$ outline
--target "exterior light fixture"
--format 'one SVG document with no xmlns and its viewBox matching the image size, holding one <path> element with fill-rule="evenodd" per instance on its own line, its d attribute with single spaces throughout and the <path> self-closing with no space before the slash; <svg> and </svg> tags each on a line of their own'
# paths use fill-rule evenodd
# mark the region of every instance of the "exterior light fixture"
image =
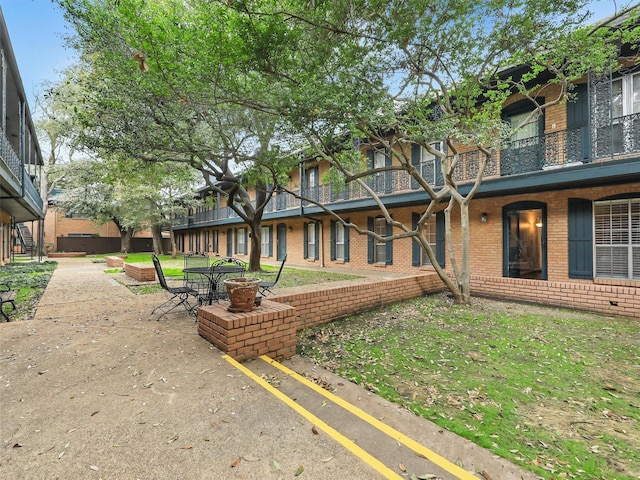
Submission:
<svg viewBox="0 0 640 480">
<path fill-rule="evenodd" d="M 483 212 L 481 216 L 480 220 L 482 223 L 486 223 L 487 221 L 487 213 L 485 212 Z"/>
</svg>

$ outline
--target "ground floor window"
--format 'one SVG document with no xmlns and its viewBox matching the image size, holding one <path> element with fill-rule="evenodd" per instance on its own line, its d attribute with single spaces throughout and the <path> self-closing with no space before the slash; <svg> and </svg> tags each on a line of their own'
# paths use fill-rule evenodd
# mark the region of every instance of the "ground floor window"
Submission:
<svg viewBox="0 0 640 480">
<path fill-rule="evenodd" d="M 261 256 L 272 256 L 273 252 L 272 245 L 272 226 L 261 226 Z"/>
<path fill-rule="evenodd" d="M 311 259 L 318 259 L 319 257 L 318 241 L 319 237 L 319 223 L 314 222 L 312 223 L 305 223 L 303 232 L 304 236 L 304 258 Z"/>
<path fill-rule="evenodd" d="M 428 242 L 431 247 L 433 252 L 436 252 L 436 245 L 437 241 L 436 234 L 436 218 L 433 214 L 430 219 L 425 223 L 424 228 L 424 234 Z M 420 265 L 425 266 L 432 266 L 432 263 L 429 258 L 425 249 L 420 249 Z"/>
<path fill-rule="evenodd" d="M 335 221 L 331 221 L 330 242 L 331 240 L 331 261 L 340 261 L 349 262 L 349 257 L 350 244 L 349 237 L 349 229 L 345 227 L 343 223 Z M 350 222 L 347 218 L 345 222 Z"/>
<path fill-rule="evenodd" d="M 522 202 L 506 206 L 504 213 L 504 228 L 505 276 L 516 278 L 524 278 L 541 280 L 547 278 L 546 265 L 546 230 L 545 226 L 546 216 L 546 206 L 537 202 Z"/>
<path fill-rule="evenodd" d="M 594 202 L 595 266 L 595 277 L 629 279 L 640 279 L 640 198 L 615 200 Z"/>
<path fill-rule="evenodd" d="M 243 227 L 236 230 L 236 253 L 241 254 L 247 254 L 247 229 Z"/>
<path fill-rule="evenodd" d="M 384 242 L 369 235 L 368 240 L 368 263 L 373 264 L 392 264 L 393 260 L 393 241 Z M 377 217 L 368 217 L 367 222 L 367 226 L 368 230 L 375 233 L 381 237 L 389 237 L 393 235 L 392 226 L 382 215 Z"/>
</svg>

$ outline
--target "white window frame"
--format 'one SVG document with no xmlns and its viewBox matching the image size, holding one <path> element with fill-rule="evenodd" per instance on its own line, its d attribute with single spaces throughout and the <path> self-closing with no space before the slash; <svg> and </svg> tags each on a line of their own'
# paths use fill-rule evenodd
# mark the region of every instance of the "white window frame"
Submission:
<svg viewBox="0 0 640 480">
<path fill-rule="evenodd" d="M 424 225 L 424 234 L 429 244 L 434 252 L 436 251 L 436 245 L 437 241 L 436 232 L 436 218 L 433 214 L 428 221 Z M 420 252 L 421 257 L 420 261 L 422 266 L 433 266 L 424 248 L 420 248 Z"/>
<path fill-rule="evenodd" d="M 627 139 L 623 137 L 623 132 L 622 119 L 627 116 L 640 113 L 640 72 L 632 74 L 629 74 L 612 80 L 611 85 L 612 104 L 611 106 L 612 138 L 614 153 L 620 153 L 625 151 L 625 144 Z"/>
<path fill-rule="evenodd" d="M 386 242 L 382 242 L 374 238 L 374 263 L 386 264 Z M 376 233 L 380 236 L 385 237 L 387 230 L 387 223 L 385 218 L 380 216 L 374 219 L 374 228 Z"/>
<path fill-rule="evenodd" d="M 270 241 L 269 234 L 270 228 L 267 226 L 261 226 L 261 256 L 265 257 L 269 256 L 270 245 Z"/>
<path fill-rule="evenodd" d="M 345 257 L 345 228 L 343 224 L 339 222 L 335 222 L 335 254 L 336 260 L 344 261 Z"/>
<path fill-rule="evenodd" d="M 245 240 L 247 236 L 246 233 L 246 227 L 242 227 L 237 229 L 237 253 L 240 254 L 247 254 L 248 250 L 247 251 L 247 246 Z"/>
<path fill-rule="evenodd" d="M 317 255 L 316 254 L 317 243 L 316 240 L 316 223 L 309 223 L 306 225 L 307 229 L 307 259 L 315 259 Z"/>
<path fill-rule="evenodd" d="M 420 146 L 420 173 L 422 177 L 428 184 L 435 185 L 437 176 L 436 164 L 437 157 L 422 146 Z M 443 152 L 444 150 L 443 141 L 429 143 L 434 149 Z M 426 175 L 429 167 L 433 173 L 433 175 Z"/>
<path fill-rule="evenodd" d="M 594 202 L 593 219 L 594 257 L 593 261 L 595 278 L 609 278 L 629 280 L 640 280 L 640 198 L 602 201 Z"/>
</svg>

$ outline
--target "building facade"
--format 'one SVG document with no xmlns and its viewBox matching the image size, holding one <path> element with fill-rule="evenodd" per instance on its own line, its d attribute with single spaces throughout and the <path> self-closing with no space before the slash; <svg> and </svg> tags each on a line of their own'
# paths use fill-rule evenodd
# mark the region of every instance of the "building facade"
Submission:
<svg viewBox="0 0 640 480">
<path fill-rule="evenodd" d="M 44 218 L 43 201 L 39 193 L 39 181 L 43 160 L 34 126 L 4 18 L 0 8 L 0 192 L 0 266 L 10 261 L 15 249 L 23 240 L 23 231 L 18 227 L 26 222 L 35 226 L 31 231 L 42 232 L 42 222 Z"/>
<path fill-rule="evenodd" d="M 574 86 L 574 100 L 550 107 L 500 148 L 496 157 L 489 163 L 481 187 L 470 205 L 471 278 L 473 294 L 556 305 L 611 314 L 640 317 L 640 69 L 633 60 L 620 72 L 586 78 Z M 262 257 L 275 263 L 287 256 L 288 263 L 355 270 L 364 269 L 410 273 L 432 270 L 429 259 L 411 238 L 384 243 L 346 229 L 313 204 L 307 204 L 284 192 L 273 197 L 262 220 Z M 175 221 L 179 248 L 185 252 L 206 252 L 211 255 L 244 257 L 249 253 L 248 227 L 219 198 L 211 208 L 203 208 Z M 322 162 L 304 162 L 291 175 L 290 188 L 327 206 L 361 228 L 374 231 L 384 236 L 394 233 L 364 190 L 355 185 L 339 189 L 320 182 L 328 166 Z M 431 199 L 404 170 L 377 173 L 367 180 L 396 220 L 414 226 Z M 411 145 L 411 160 L 426 181 L 436 187 L 444 184 L 438 159 L 419 146 Z M 425 228 L 439 263 L 451 272 L 445 242 L 443 204 Z M 465 151 L 455 173 L 461 192 L 469 191 L 479 167 L 479 151 Z M 514 96 L 503 107 L 503 121 L 517 123 L 533 111 L 531 104 Z M 362 155 L 368 157 L 372 166 L 390 165 L 394 157 L 364 144 L 361 148 Z M 453 220 L 453 247 L 459 259 L 461 236 Z M 433 147 L 441 151 L 445 146 L 436 142 Z M 551 97 L 553 85 L 545 88 Z M 637 51 L 627 52 L 637 58 Z"/>
</svg>

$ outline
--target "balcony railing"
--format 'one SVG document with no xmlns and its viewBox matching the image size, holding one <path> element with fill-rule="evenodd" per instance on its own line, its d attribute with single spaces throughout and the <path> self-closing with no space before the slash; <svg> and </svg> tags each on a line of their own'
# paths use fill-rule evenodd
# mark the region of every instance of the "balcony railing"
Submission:
<svg viewBox="0 0 640 480">
<path fill-rule="evenodd" d="M 497 154 L 488 162 L 484 175 L 485 179 L 510 176 L 578 165 L 592 161 L 640 153 L 640 113 L 614 120 L 607 128 L 593 129 L 591 136 L 588 127 L 565 130 L 505 143 Z M 325 204 L 335 204 L 346 201 L 369 198 L 367 191 L 357 183 L 345 185 L 320 185 L 306 189 L 303 196 Z M 405 171 L 394 171 L 374 174 L 364 180 L 381 197 L 420 189 L 416 181 Z M 476 150 L 459 154 L 459 162 L 454 172 L 454 179 L 459 183 L 474 181 L 480 166 L 480 152 Z M 275 194 L 265 209 L 265 213 L 301 208 L 301 201 L 288 193 L 280 192 Z M 418 167 L 422 177 L 436 188 L 444 184 L 439 161 L 434 159 L 423 163 Z M 196 214 L 191 219 L 189 225 L 203 224 L 214 220 L 238 217 L 236 213 L 227 207 Z M 176 220 L 176 226 L 187 226 L 187 216 Z M 303 205 L 311 205 L 310 201 Z"/>
<path fill-rule="evenodd" d="M 43 201 L 37 189 L 33 183 L 33 176 L 25 169 L 19 157 L 15 152 L 12 145 L 4 135 L 0 135 L 0 161 L 4 162 L 9 172 L 12 174 L 14 182 L 23 189 L 23 196 L 39 209 L 42 210 L 43 206 Z"/>
</svg>

